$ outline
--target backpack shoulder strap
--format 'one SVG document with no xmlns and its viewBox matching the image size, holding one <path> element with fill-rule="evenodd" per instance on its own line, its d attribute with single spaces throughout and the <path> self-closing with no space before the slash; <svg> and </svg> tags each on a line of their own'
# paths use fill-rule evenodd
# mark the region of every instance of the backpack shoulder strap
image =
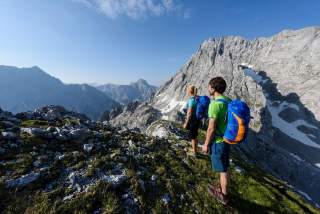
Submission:
<svg viewBox="0 0 320 214">
<path fill-rule="evenodd" d="M 227 105 L 230 103 L 230 102 L 223 98 L 218 98 L 220 99 L 216 99 L 215 101 L 223 103 Z"/>
</svg>

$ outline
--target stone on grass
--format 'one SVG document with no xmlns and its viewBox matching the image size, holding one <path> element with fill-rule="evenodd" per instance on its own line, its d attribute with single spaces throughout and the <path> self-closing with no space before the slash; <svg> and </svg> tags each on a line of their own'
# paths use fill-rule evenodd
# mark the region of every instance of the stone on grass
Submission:
<svg viewBox="0 0 320 214">
<path fill-rule="evenodd" d="M 152 181 L 156 181 L 158 177 L 157 175 L 152 175 L 151 178 Z"/>
<path fill-rule="evenodd" d="M 84 143 L 83 148 L 86 152 L 91 152 L 94 146 L 93 144 L 85 144 Z"/>
<path fill-rule="evenodd" d="M 3 132 L 2 133 L 3 139 L 8 140 L 13 140 L 17 139 L 17 137 L 16 133 L 7 131 Z"/>
<path fill-rule="evenodd" d="M 6 184 L 7 187 L 9 188 L 16 187 L 20 187 L 25 186 L 33 182 L 38 179 L 40 175 L 39 173 L 33 173 L 35 172 L 28 174 L 24 175 L 19 178 L 7 181 Z"/>
<path fill-rule="evenodd" d="M 162 202 L 163 201 L 165 205 L 169 204 L 169 203 L 171 200 L 171 198 L 169 194 L 165 194 L 162 198 Z"/>
<path fill-rule="evenodd" d="M 112 175 L 105 175 L 101 178 L 106 182 L 112 184 L 114 188 L 118 187 L 119 186 L 125 181 L 127 180 L 127 176 L 126 175 L 125 170 L 122 170 L 122 173 L 117 175 L 116 174 Z"/>
</svg>

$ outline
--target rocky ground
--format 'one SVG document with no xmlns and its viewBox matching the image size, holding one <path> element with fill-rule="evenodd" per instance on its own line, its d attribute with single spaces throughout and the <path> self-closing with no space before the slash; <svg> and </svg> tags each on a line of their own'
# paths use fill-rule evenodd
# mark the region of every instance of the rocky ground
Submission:
<svg viewBox="0 0 320 214">
<path fill-rule="evenodd" d="M 320 213 L 318 209 L 314 207 L 288 188 L 286 184 L 263 172 L 233 152 L 231 171 L 231 199 L 230 206 L 224 207 L 207 194 L 207 185 L 213 179 L 217 180 L 217 175 L 211 172 L 209 157 L 202 155 L 197 158 L 185 155 L 190 146 L 186 139 L 187 133 L 176 124 L 165 121 L 154 122 L 146 131 L 146 135 L 126 129 L 114 128 L 107 123 L 90 121 L 86 116 L 67 111 L 61 107 L 49 106 L 32 112 L 22 113 L 16 115 L 0 110 L 0 213 L 160 213 Z"/>
</svg>

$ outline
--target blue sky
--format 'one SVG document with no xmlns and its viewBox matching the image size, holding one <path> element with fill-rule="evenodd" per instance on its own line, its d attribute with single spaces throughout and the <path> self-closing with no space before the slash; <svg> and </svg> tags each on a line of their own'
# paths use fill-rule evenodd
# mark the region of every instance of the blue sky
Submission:
<svg viewBox="0 0 320 214">
<path fill-rule="evenodd" d="M 70 83 L 128 83 L 143 78 L 154 84 L 159 85 L 176 73 L 198 48 L 203 41 L 211 37 L 217 37 L 227 35 L 239 35 L 249 39 L 261 36 L 270 36 L 286 28 L 295 29 L 315 25 L 320 25 L 320 0 L 26 0 L 0 0 L 0 64 L 26 67 L 37 65 L 53 76 L 60 78 L 63 82 Z"/>
</svg>

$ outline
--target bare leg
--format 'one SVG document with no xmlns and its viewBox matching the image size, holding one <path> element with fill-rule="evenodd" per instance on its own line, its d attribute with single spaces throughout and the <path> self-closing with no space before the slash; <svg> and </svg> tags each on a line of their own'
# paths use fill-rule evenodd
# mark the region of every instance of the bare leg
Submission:
<svg viewBox="0 0 320 214">
<path fill-rule="evenodd" d="M 191 140 L 192 144 L 192 149 L 195 154 L 197 153 L 198 141 L 197 139 L 193 139 Z"/>
<path fill-rule="evenodd" d="M 228 172 L 224 172 L 220 173 L 220 180 L 221 190 L 224 195 L 227 195 L 228 193 L 227 189 L 228 185 Z"/>
</svg>

